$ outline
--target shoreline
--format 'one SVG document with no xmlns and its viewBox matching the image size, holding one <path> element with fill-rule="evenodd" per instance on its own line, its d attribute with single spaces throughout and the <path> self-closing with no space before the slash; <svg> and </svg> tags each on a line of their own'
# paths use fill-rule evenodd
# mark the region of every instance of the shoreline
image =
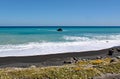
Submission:
<svg viewBox="0 0 120 79">
<path fill-rule="evenodd" d="M 111 56 L 110 57 L 112 57 L 119 56 L 120 54 L 120 53 L 115 49 L 120 48 L 120 46 L 115 46 L 117 47 L 114 47 L 106 49 L 94 51 L 78 52 L 63 53 L 55 54 L 44 55 L 28 56 L 12 57 L 0 57 L 0 68 L 11 67 L 24 67 L 22 68 L 27 67 L 29 67 L 33 65 L 37 66 L 35 67 L 39 67 L 54 66 L 58 66 L 66 64 L 63 62 L 65 61 L 71 61 L 72 58 L 83 59 L 95 59 L 99 56 L 100 57 L 109 57 L 109 54 L 108 56 L 108 52 L 110 49 L 114 49 L 114 54 Z"/>
</svg>

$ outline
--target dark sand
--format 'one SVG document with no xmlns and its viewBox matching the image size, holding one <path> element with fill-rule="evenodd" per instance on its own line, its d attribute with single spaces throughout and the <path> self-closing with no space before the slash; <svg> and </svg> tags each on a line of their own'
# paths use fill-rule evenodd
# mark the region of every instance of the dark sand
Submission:
<svg viewBox="0 0 120 79">
<path fill-rule="evenodd" d="M 0 66 L 1 68 L 6 67 L 28 67 L 32 65 L 39 66 L 59 66 L 65 64 L 64 61 L 68 60 L 68 62 L 71 58 L 75 57 L 79 59 L 94 59 L 98 56 L 104 57 L 108 56 L 108 50 L 110 49 L 106 49 L 102 50 L 95 51 L 81 52 L 76 52 L 66 53 L 58 54 L 44 55 L 32 56 L 16 57 L 0 57 Z M 114 51 L 115 49 L 115 54 L 114 52 L 113 57 L 116 56 L 120 55 L 120 54 L 117 50 L 116 52 L 116 48 L 120 48 L 120 47 L 113 47 Z"/>
</svg>

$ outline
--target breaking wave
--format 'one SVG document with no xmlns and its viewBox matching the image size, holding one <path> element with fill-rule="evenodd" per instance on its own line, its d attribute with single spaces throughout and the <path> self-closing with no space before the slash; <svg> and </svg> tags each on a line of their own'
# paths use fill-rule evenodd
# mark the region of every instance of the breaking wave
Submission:
<svg viewBox="0 0 120 79">
<path fill-rule="evenodd" d="M 46 42 L 40 43 L 34 42 L 26 44 L 12 45 L 0 45 L 0 55 L 1 53 L 0 57 L 13 56 L 27 56 L 38 55 L 53 54 L 59 53 L 72 52 L 88 51 L 93 50 L 98 50 L 108 48 L 115 46 L 119 46 L 120 45 L 120 41 L 112 40 L 103 40 L 105 41 L 101 40 L 101 41 L 96 40 L 96 41 L 94 40 L 92 41 L 85 41 L 79 42 L 81 41 L 69 42 Z M 106 42 L 107 41 L 109 42 Z"/>
</svg>

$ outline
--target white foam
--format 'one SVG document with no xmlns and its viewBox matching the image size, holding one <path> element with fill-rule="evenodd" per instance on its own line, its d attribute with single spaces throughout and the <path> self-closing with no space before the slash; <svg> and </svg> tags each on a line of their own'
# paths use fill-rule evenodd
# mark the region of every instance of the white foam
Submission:
<svg viewBox="0 0 120 79">
<path fill-rule="evenodd" d="M 70 40 L 75 41 L 73 40 L 78 41 L 85 41 L 92 40 L 87 37 L 83 37 L 73 36 L 65 36 L 62 38 L 66 40 Z"/>
<path fill-rule="evenodd" d="M 96 40 L 94 41 L 99 40 L 104 40 L 102 41 L 107 40 L 117 40 L 115 41 L 120 40 L 120 34 L 114 35 L 94 35 L 88 34 L 84 36 L 63 36 L 63 40 L 64 39 L 68 41 L 68 40 L 77 41 L 87 41 Z"/>
<path fill-rule="evenodd" d="M 98 50 L 108 48 L 115 46 L 119 46 L 120 44 L 120 40 L 100 40 L 102 41 L 96 40 L 87 40 L 89 41 L 84 41 L 80 42 L 82 41 L 66 42 L 56 42 L 58 43 L 53 42 L 49 42 L 37 43 L 34 42 L 26 44 L 12 45 L 0 45 L 0 57 L 13 56 L 25 56 L 38 55 L 53 54 L 59 53 L 70 52 L 78 52 L 83 51 Z"/>
</svg>

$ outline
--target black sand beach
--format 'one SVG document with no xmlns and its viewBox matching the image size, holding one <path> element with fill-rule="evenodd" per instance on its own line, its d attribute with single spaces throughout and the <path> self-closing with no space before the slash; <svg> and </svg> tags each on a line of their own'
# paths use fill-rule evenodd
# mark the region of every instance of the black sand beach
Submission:
<svg viewBox="0 0 120 79">
<path fill-rule="evenodd" d="M 119 56 L 120 54 L 120 52 L 115 49 L 119 48 L 120 48 L 120 47 L 115 47 L 107 49 L 106 49 L 95 51 L 79 52 L 64 53 L 58 54 L 42 55 L 35 56 L 31 56 L 17 57 L 0 57 L 0 66 L 1 68 L 6 67 L 28 67 L 33 65 L 38 66 L 59 66 L 67 63 L 64 62 L 69 61 L 67 62 L 71 61 L 72 58 L 75 58 L 79 60 L 80 59 L 96 59 L 98 57 L 107 57 L 109 56 L 108 54 L 109 50 L 111 49 L 115 50 L 114 51 L 113 55 L 110 56 L 111 57 Z"/>
</svg>

